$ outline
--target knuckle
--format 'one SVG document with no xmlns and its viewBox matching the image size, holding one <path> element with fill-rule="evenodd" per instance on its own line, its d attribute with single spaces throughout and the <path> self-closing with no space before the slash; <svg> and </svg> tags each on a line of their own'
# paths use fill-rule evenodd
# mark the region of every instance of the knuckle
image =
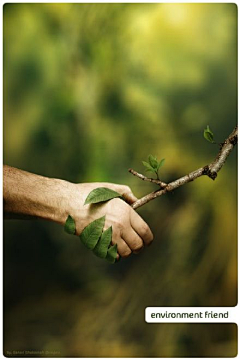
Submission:
<svg viewBox="0 0 240 360">
<path fill-rule="evenodd" d="M 138 239 L 134 239 L 132 243 L 132 244 L 131 248 L 135 251 L 141 250 L 143 246 L 143 243 Z"/>
<path fill-rule="evenodd" d="M 121 236 L 124 230 L 124 225 L 120 222 L 119 221 L 116 225 L 116 226 L 118 230 L 118 232 Z"/>
<path fill-rule="evenodd" d="M 132 252 L 129 248 L 125 247 L 127 248 L 122 249 L 122 252 L 121 250 L 120 255 L 124 258 L 130 256 Z"/>
<path fill-rule="evenodd" d="M 115 233 L 120 234 L 124 227 L 122 222 L 120 220 L 116 219 L 115 218 L 112 222 L 113 228 L 115 232 Z"/>
<path fill-rule="evenodd" d="M 133 250 L 137 252 L 141 250 L 143 248 L 143 244 L 137 244 L 139 245 L 135 245 L 133 249 Z"/>
<path fill-rule="evenodd" d="M 154 238 L 152 233 L 150 233 L 148 241 L 148 245 L 149 245 L 153 242 Z"/>
<path fill-rule="evenodd" d="M 148 235 L 150 233 L 148 225 L 145 223 L 142 225 L 142 232 L 144 235 Z"/>
<path fill-rule="evenodd" d="M 148 245 L 150 245 L 153 241 L 153 237 L 150 237 L 152 238 L 148 241 Z"/>
</svg>

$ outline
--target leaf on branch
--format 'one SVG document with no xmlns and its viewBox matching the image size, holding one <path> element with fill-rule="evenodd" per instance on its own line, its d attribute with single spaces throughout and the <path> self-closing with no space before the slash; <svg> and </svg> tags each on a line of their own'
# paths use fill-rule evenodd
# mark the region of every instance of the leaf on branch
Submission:
<svg viewBox="0 0 240 360">
<path fill-rule="evenodd" d="M 109 262 L 114 263 L 115 263 L 117 256 L 117 244 L 116 244 L 112 246 L 108 249 L 106 260 L 107 259 Z"/>
<path fill-rule="evenodd" d="M 76 228 L 74 219 L 69 215 L 68 216 L 68 217 L 65 223 L 64 228 L 65 232 L 67 232 L 69 234 L 74 235 L 76 231 Z"/>
<path fill-rule="evenodd" d="M 143 165 L 146 167 L 146 171 L 149 171 L 155 173 L 156 172 L 154 168 L 147 162 L 146 161 L 142 161 Z"/>
<path fill-rule="evenodd" d="M 146 168 L 146 172 L 151 172 L 157 175 L 157 180 L 159 177 L 158 170 L 162 167 L 165 161 L 165 159 L 161 159 L 159 162 L 157 159 L 157 157 L 150 154 L 148 157 L 148 162 L 144 161 L 142 161 L 143 164 Z"/>
<path fill-rule="evenodd" d="M 99 239 L 101 236 L 103 228 L 105 221 L 105 216 L 95 220 L 85 227 L 81 234 L 80 235 L 80 239 L 82 242 L 88 249 L 93 250 L 97 244 Z"/>
<path fill-rule="evenodd" d="M 150 154 L 148 158 L 148 161 L 151 167 L 156 171 L 158 166 L 158 162 L 157 158 Z"/>
<path fill-rule="evenodd" d="M 123 197 L 119 193 L 108 188 L 103 187 L 99 187 L 91 191 L 88 195 L 85 201 L 84 205 L 89 204 L 97 203 L 107 201 L 117 197 Z"/>
<path fill-rule="evenodd" d="M 204 134 L 203 134 L 205 139 L 210 142 L 213 143 L 214 143 L 213 139 L 214 135 L 212 131 L 210 129 L 208 125 L 206 129 L 204 129 Z"/>
<path fill-rule="evenodd" d="M 108 229 L 103 232 L 96 246 L 93 251 L 95 255 L 101 258 L 106 258 L 109 246 L 111 242 L 112 238 L 112 227 L 109 227 Z"/>
<path fill-rule="evenodd" d="M 159 170 L 159 168 L 163 166 L 165 162 L 165 159 L 164 158 L 162 159 L 158 162 L 157 170 Z"/>
</svg>

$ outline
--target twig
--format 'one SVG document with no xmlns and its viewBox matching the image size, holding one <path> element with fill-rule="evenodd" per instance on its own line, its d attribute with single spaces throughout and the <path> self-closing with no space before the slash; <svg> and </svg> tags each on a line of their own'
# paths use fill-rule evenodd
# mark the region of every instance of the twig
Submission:
<svg viewBox="0 0 240 360">
<path fill-rule="evenodd" d="M 161 182 L 157 180 L 148 178 L 143 175 L 138 173 L 132 169 L 128 170 L 134 175 L 138 177 L 143 180 L 153 182 L 161 186 L 161 189 L 151 193 L 139 199 L 131 205 L 135 209 L 140 207 L 152 200 L 168 192 L 170 192 L 179 187 L 204 175 L 206 175 L 214 181 L 217 176 L 217 174 L 220 170 L 224 164 L 227 158 L 237 143 L 238 139 L 238 127 L 236 126 L 232 133 L 228 137 L 221 146 L 221 148 L 217 156 L 213 162 L 186 175 L 178 179 L 167 184 Z"/>
<path fill-rule="evenodd" d="M 163 181 L 157 179 L 149 178 L 141 174 L 130 168 L 128 171 L 142 180 L 150 182 L 157 184 L 162 188 L 166 187 L 167 185 L 166 183 L 162 182 Z"/>
</svg>

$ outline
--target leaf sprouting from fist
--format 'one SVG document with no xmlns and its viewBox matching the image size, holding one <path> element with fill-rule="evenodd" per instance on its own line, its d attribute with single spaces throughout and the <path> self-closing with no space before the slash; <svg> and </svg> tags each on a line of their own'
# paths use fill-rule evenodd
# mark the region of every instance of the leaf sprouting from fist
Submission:
<svg viewBox="0 0 240 360">
<path fill-rule="evenodd" d="M 85 201 L 84 205 L 89 204 L 93 204 L 110 200 L 117 197 L 123 197 L 119 193 L 115 191 L 108 188 L 103 187 L 99 187 L 91 191 L 88 195 Z"/>
<path fill-rule="evenodd" d="M 109 227 L 108 229 L 103 232 L 96 246 L 93 250 L 94 254 L 99 257 L 102 258 L 106 258 L 109 246 L 111 242 L 112 238 L 112 227 Z"/>
<path fill-rule="evenodd" d="M 88 249 L 93 250 L 97 244 L 100 237 L 101 236 L 105 221 L 105 216 L 95 220 L 85 227 L 81 234 L 80 235 L 80 239 L 82 242 Z"/>
<path fill-rule="evenodd" d="M 112 246 L 108 249 L 108 250 L 106 258 L 109 262 L 114 263 L 115 263 L 117 256 L 117 244 L 116 244 Z"/>
<path fill-rule="evenodd" d="M 74 219 L 69 215 L 68 216 L 68 217 L 65 223 L 64 228 L 65 232 L 67 232 L 69 234 L 74 235 L 76 231 L 76 228 Z"/>
</svg>

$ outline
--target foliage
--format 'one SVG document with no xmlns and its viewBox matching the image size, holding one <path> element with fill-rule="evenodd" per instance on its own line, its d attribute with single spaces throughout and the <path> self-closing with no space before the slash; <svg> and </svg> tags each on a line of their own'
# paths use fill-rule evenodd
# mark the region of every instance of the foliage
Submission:
<svg viewBox="0 0 240 360">
<path fill-rule="evenodd" d="M 108 251 L 107 254 L 106 258 L 109 262 L 114 263 L 116 261 L 117 253 L 117 244 L 116 244 L 112 246 L 111 246 Z"/>
<path fill-rule="evenodd" d="M 105 216 L 95 220 L 85 227 L 81 234 L 80 233 L 80 238 L 82 242 L 88 249 L 93 250 L 97 244 L 97 243 L 101 236 L 103 229 L 105 221 Z"/>
<path fill-rule="evenodd" d="M 164 165 L 165 159 L 160 159 L 162 160 L 158 161 L 156 156 L 150 155 L 149 154 L 148 161 L 149 162 L 143 161 L 142 162 L 143 164 L 146 168 L 146 172 L 151 172 L 155 174 L 156 174 L 158 180 L 159 178 L 159 169 Z"/>
<path fill-rule="evenodd" d="M 65 224 L 64 229 L 67 233 L 74 235 L 76 230 L 75 221 L 69 214 Z"/>
<path fill-rule="evenodd" d="M 96 255 L 101 258 L 106 258 L 107 256 L 108 251 L 112 238 L 112 227 L 109 227 L 107 230 L 103 231 L 103 232 L 100 239 L 95 247 L 93 251 L 95 255 Z"/>
<path fill-rule="evenodd" d="M 114 198 L 118 197 L 122 198 L 121 194 L 117 193 L 117 192 L 110 189 L 108 188 L 100 187 L 91 191 L 88 195 L 86 199 L 84 204 L 95 204 L 101 202 L 107 201 Z"/>
<path fill-rule="evenodd" d="M 214 137 L 214 135 L 212 131 L 210 130 L 209 126 L 209 124 L 205 130 L 204 128 L 204 138 L 208 141 L 212 143 L 215 143 L 213 139 Z"/>
<path fill-rule="evenodd" d="M 95 255 L 101 258 L 104 258 L 112 263 L 114 263 L 116 259 L 117 255 L 117 248 L 116 244 L 112 246 L 110 246 L 112 235 L 112 227 L 108 228 L 107 230 L 103 232 L 103 229 L 105 221 L 105 216 L 95 220 L 86 226 L 80 235 L 80 238 L 82 242 L 88 249 L 92 250 Z"/>
</svg>

